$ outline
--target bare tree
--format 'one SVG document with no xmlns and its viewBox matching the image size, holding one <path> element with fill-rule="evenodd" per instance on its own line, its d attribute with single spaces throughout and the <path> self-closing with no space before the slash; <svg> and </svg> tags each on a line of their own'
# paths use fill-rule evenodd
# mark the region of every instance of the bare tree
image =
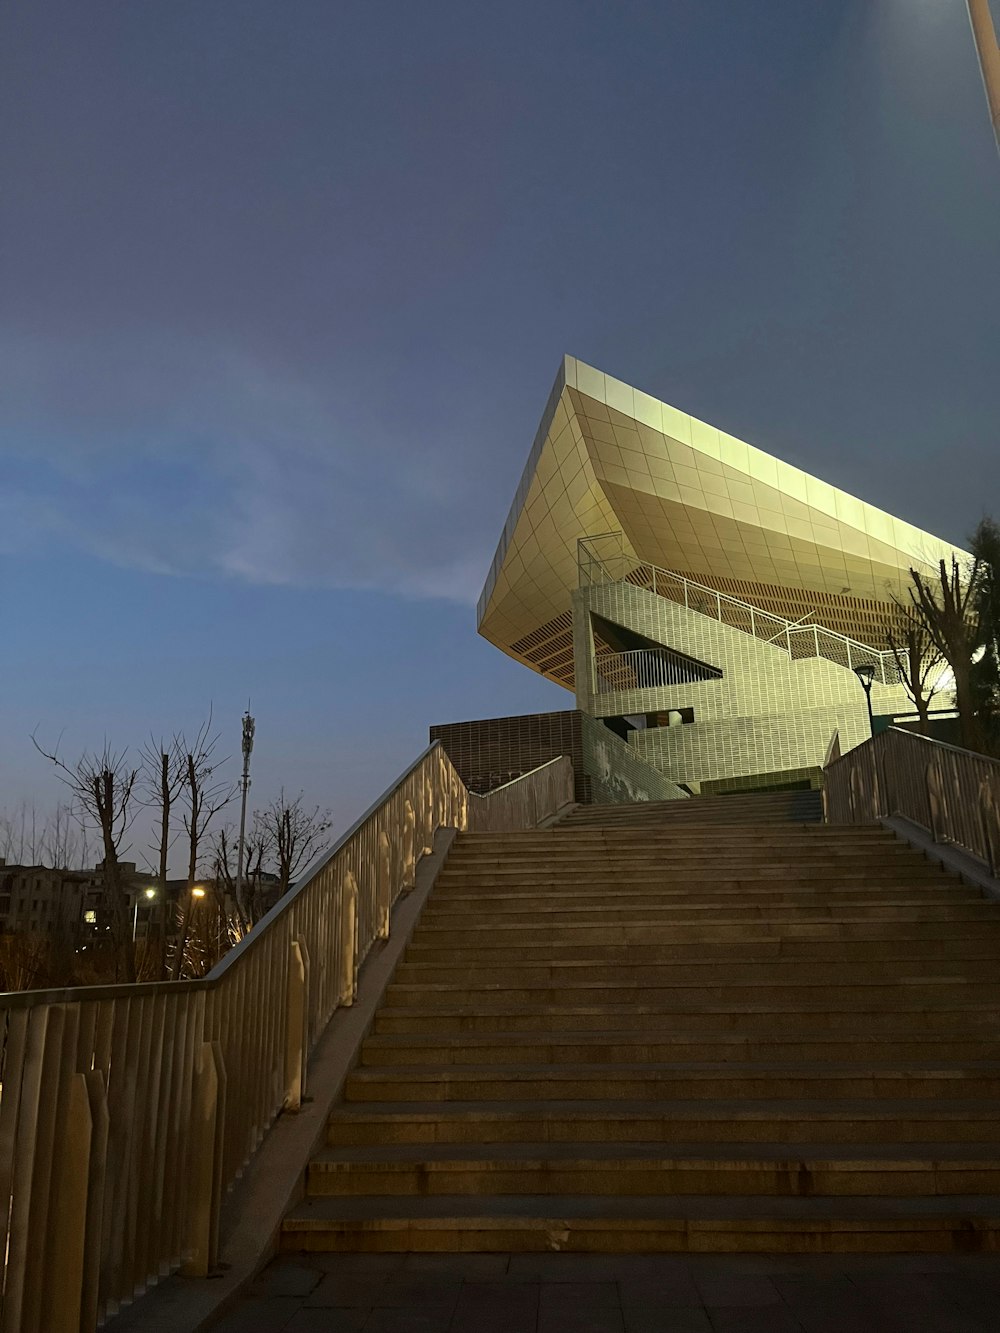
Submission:
<svg viewBox="0 0 1000 1333">
<path fill-rule="evenodd" d="M 168 746 L 161 740 L 157 742 L 151 737 L 140 751 L 139 798 L 142 804 L 158 814 L 158 822 L 155 831 L 155 841 L 151 849 L 156 855 L 156 876 L 164 893 L 168 875 L 169 852 L 173 841 L 172 821 L 173 809 L 186 781 L 185 758 L 179 738 L 175 736 Z"/>
<path fill-rule="evenodd" d="M 983 738 L 991 754 L 1000 755 L 1000 526 L 990 517 L 984 516 L 970 537 L 970 549 L 979 562 L 977 598 L 982 624 L 983 653 L 973 666 L 972 683 Z"/>
<path fill-rule="evenodd" d="M 183 820 L 188 840 L 188 885 L 193 886 L 197 880 L 199 855 L 202 841 L 212 820 L 237 794 L 238 786 L 236 782 L 220 777 L 219 770 L 227 760 L 217 758 L 215 753 L 220 735 L 211 735 L 212 717 L 211 712 L 196 734 L 192 743 L 188 745 L 182 736 L 178 739 L 179 752 L 182 757 L 184 810 Z"/>
<path fill-rule="evenodd" d="M 90 847 L 89 832 L 86 821 L 80 818 L 73 804 L 65 804 L 60 802 L 45 823 L 41 841 L 43 863 L 55 869 L 79 869 L 90 866 Z"/>
<path fill-rule="evenodd" d="M 184 815 L 183 820 L 188 842 L 188 888 L 181 922 L 180 939 L 174 955 L 171 977 L 177 979 L 181 972 L 195 905 L 192 893 L 198 877 L 198 866 L 202 843 L 212 819 L 233 799 L 238 790 L 238 784 L 219 775 L 219 770 L 226 761 L 217 757 L 215 753 L 219 738 L 218 734 L 212 735 L 212 711 L 189 745 L 182 736 L 178 738 L 178 751 L 182 758 Z"/>
<path fill-rule="evenodd" d="M 138 771 L 128 766 L 126 750 L 116 751 L 106 742 L 101 752 L 85 752 L 75 764 L 69 764 L 59 756 L 57 748 L 50 752 L 42 747 L 33 734 L 31 740 L 38 751 L 55 765 L 60 779 L 73 794 L 73 804 L 81 820 L 96 827 L 103 846 L 102 897 L 110 924 L 114 948 L 116 980 L 135 982 L 135 970 L 128 910 L 128 895 L 119 859 L 122 842 L 134 818 L 134 797 Z"/>
<path fill-rule="evenodd" d="M 238 886 L 237 877 L 235 835 L 231 825 L 226 825 L 219 829 L 212 839 L 212 867 L 214 879 L 235 906 L 235 922 L 231 924 L 230 935 L 241 939 L 263 915 L 262 884 L 265 862 L 269 859 L 274 842 L 260 812 L 255 812 L 245 841 L 244 870 L 242 889 Z"/>
<path fill-rule="evenodd" d="M 0 934 L 0 987 L 9 991 L 29 990 L 44 987 L 50 979 L 50 964 L 51 942 L 45 935 L 37 933 L 13 932 Z"/>
<path fill-rule="evenodd" d="M 900 680 L 913 703 L 918 716 L 921 734 L 928 733 L 930 704 L 938 691 L 943 659 L 922 622 L 908 612 L 901 628 L 891 628 L 887 634 L 887 641 L 899 672 Z"/>
<path fill-rule="evenodd" d="M 180 739 L 175 735 L 168 745 L 161 738 L 158 742 L 151 736 L 140 752 L 141 762 L 139 785 L 141 803 L 155 813 L 154 841 L 150 849 L 155 854 L 158 895 L 154 902 L 143 951 L 143 967 L 147 974 L 162 975 L 165 967 L 165 934 L 169 853 L 175 837 L 173 816 L 176 803 L 184 787 L 186 776 L 185 757 Z"/>
<path fill-rule="evenodd" d="M 956 557 L 952 555 L 950 568 L 941 558 L 936 579 L 928 579 L 921 572 L 911 568 L 909 593 L 913 615 L 937 651 L 948 664 L 954 676 L 956 704 L 959 713 L 962 742 L 965 747 L 975 750 L 982 748 L 971 678 L 973 657 L 981 643 L 981 619 L 976 595 L 979 582 L 979 561 L 975 558 L 967 570 L 963 570 Z"/>
<path fill-rule="evenodd" d="M 304 806 L 302 792 L 293 800 L 288 800 L 283 788 L 279 796 L 267 809 L 263 817 L 265 825 L 273 839 L 279 881 L 278 888 L 279 898 L 286 892 L 293 878 L 308 859 L 320 853 L 329 841 L 326 836 L 332 825 L 331 811 L 321 811 L 319 805 L 310 810 Z"/>
<path fill-rule="evenodd" d="M 9 864 L 36 865 L 41 863 L 43 826 L 39 820 L 34 803 L 21 799 L 13 814 L 4 813 L 0 820 L 0 856 Z"/>
</svg>

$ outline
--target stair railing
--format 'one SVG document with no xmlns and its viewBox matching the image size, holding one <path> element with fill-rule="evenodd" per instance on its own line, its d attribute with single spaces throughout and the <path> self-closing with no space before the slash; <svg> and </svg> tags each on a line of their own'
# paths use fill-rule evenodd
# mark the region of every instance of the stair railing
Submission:
<svg viewBox="0 0 1000 1333">
<path fill-rule="evenodd" d="M 414 887 L 417 864 L 442 828 L 502 830 L 533 826 L 574 799 L 573 763 L 563 756 L 482 798 L 469 793 L 440 743 L 436 741 L 208 974 L 196 980 L 0 994 L 3 1063 L 0 1096 L 0 1333 L 90 1333 L 169 1272 L 206 1277 L 217 1263 L 221 1204 L 281 1112 L 298 1110 L 306 1091 L 309 1057 L 337 1009 L 355 1000 L 360 968 L 373 947 L 390 934 L 393 904 Z"/>
<path fill-rule="evenodd" d="M 578 562 L 581 587 L 627 582 L 762 640 L 787 653 L 792 659 L 823 658 L 853 670 L 855 666 L 869 662 L 875 669 L 875 681 L 885 685 L 897 685 L 900 680 L 898 664 L 891 651 L 878 649 L 814 622 L 794 622 L 676 572 L 630 557 L 622 550 L 610 553 L 598 545 L 613 540 L 620 534 L 608 534 L 597 538 L 578 539 Z"/>
<path fill-rule="evenodd" d="M 839 757 L 833 758 L 824 767 L 824 801 L 827 823 L 872 824 L 897 815 L 924 830 L 935 842 L 951 844 L 981 860 L 994 876 L 1000 875 L 1000 761 L 899 728 L 890 728 Z"/>
</svg>

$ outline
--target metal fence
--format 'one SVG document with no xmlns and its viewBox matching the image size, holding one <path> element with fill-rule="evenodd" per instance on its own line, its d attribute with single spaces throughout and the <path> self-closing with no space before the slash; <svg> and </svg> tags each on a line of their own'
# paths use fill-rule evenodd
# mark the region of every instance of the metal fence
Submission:
<svg viewBox="0 0 1000 1333">
<path fill-rule="evenodd" d="M 718 668 L 708 667 L 665 649 L 639 649 L 620 652 L 595 654 L 594 663 L 598 692 L 604 693 L 656 688 L 721 678 L 723 673 Z"/>
<path fill-rule="evenodd" d="M 392 904 L 413 886 L 417 861 L 432 848 L 438 828 L 510 829 L 533 826 L 574 798 L 571 760 L 560 757 L 491 795 L 471 797 L 441 746 L 435 742 L 204 980 L 0 995 L 3 1025 L 2 1091 L 0 1095 L 0 1208 L 5 1219 L 1 1333 L 88 1333 L 173 1270 L 203 1277 L 217 1259 L 220 1206 L 280 1112 L 301 1104 L 309 1055 L 337 1008 L 354 1002 L 360 967 L 376 942 L 389 936 Z"/>
<path fill-rule="evenodd" d="M 919 826 L 939 843 L 952 844 L 982 861 L 996 876 L 1000 871 L 1000 761 L 897 728 L 890 728 L 841 757 L 832 759 L 824 770 L 824 798 L 827 822 L 847 824 L 871 824 L 891 816 L 900 816 Z"/>
<path fill-rule="evenodd" d="M 821 625 L 796 623 L 676 573 L 635 559 L 624 551 L 620 533 L 578 540 L 578 562 L 581 587 L 624 582 L 644 589 L 764 641 L 787 653 L 792 659 L 823 658 L 851 669 L 869 663 L 874 667 L 874 681 L 886 685 L 897 685 L 901 681 L 898 665 L 891 651 L 876 649 Z"/>
</svg>

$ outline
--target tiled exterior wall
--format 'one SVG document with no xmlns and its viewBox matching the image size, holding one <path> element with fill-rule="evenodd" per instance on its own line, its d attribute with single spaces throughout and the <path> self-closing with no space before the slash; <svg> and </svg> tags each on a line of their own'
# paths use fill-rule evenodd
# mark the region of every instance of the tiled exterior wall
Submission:
<svg viewBox="0 0 1000 1333">
<path fill-rule="evenodd" d="M 583 739 L 583 763 L 589 782 L 593 804 L 613 804 L 652 800 L 686 799 L 688 794 L 682 790 L 632 745 L 610 731 L 603 723 L 581 714 Z"/>
<path fill-rule="evenodd" d="M 771 787 L 775 789 L 797 787 L 807 784 L 813 790 L 821 790 L 823 785 L 823 770 L 818 767 L 769 773 L 764 773 L 743 777 L 704 782 L 701 786 L 701 795 L 708 795 L 756 790 L 763 787 Z"/>
<path fill-rule="evenodd" d="M 833 733 L 839 727 L 845 751 L 868 737 L 867 714 L 857 735 L 844 729 L 843 719 L 836 709 L 821 709 L 764 716 L 734 718 L 635 732 L 633 738 L 638 754 L 677 781 L 689 783 L 758 775 L 787 770 L 820 767 Z"/>
<path fill-rule="evenodd" d="M 584 771 L 582 735 L 582 714 L 576 710 L 488 719 L 437 725 L 430 728 L 430 741 L 440 740 L 462 779 L 473 792 L 489 791 L 562 754 L 572 759 L 576 784 L 576 799 L 584 803 L 590 798 Z"/>
<path fill-rule="evenodd" d="M 556 757 L 566 755 L 573 763 L 576 800 L 580 803 L 614 803 L 687 796 L 648 759 L 598 721 L 577 710 L 561 712 L 498 718 L 439 725 L 430 728 L 430 740 L 439 740 L 470 791 L 488 792 Z"/>
<path fill-rule="evenodd" d="M 869 727 L 863 691 L 852 672 L 822 658 L 790 659 L 782 649 L 628 583 L 579 588 L 574 594 L 574 644 L 580 707 L 593 716 L 617 716 L 693 707 L 695 723 L 637 733 L 631 738 L 639 753 L 678 782 L 695 782 L 821 766 L 833 731 L 839 729 L 845 751 L 867 738 Z M 590 626 L 590 611 L 723 670 L 724 678 L 640 691 L 596 694 Z M 871 700 L 875 713 L 904 711 L 908 704 L 903 688 L 874 685 Z"/>
</svg>

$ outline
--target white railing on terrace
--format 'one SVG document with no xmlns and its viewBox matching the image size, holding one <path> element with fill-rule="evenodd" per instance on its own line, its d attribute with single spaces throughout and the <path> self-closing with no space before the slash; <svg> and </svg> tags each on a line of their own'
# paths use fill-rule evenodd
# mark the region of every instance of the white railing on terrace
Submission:
<svg viewBox="0 0 1000 1333">
<path fill-rule="evenodd" d="M 666 650 L 640 649 L 621 652 L 595 654 L 594 663 L 598 693 L 608 693 L 666 687 L 707 679 L 721 678 L 721 671 L 700 669 Z"/>
<path fill-rule="evenodd" d="M 793 622 L 674 572 L 635 559 L 622 550 L 619 533 L 603 537 L 583 538 L 578 540 L 578 561 L 581 586 L 626 583 L 642 588 L 764 641 L 786 652 L 792 659 L 823 658 L 853 670 L 858 665 L 869 663 L 875 668 L 874 680 L 885 685 L 897 685 L 900 679 L 897 663 L 890 651 L 881 651 L 818 624 Z"/>
<path fill-rule="evenodd" d="M 954 845 L 982 861 L 994 876 L 1000 876 L 1000 761 L 898 728 L 890 728 L 838 758 L 839 739 L 835 736 L 824 772 L 824 802 L 827 822 L 841 824 L 871 824 L 896 815 L 918 826 L 939 843 Z"/>
<path fill-rule="evenodd" d="M 200 980 L 1 994 L 3 1057 L 0 1099 L 1 1333 L 89 1333 L 173 1270 L 204 1277 L 216 1263 L 221 1205 L 282 1109 L 297 1110 L 303 1096 L 309 1056 L 338 1007 L 353 1004 L 361 965 L 377 942 L 389 936 L 393 903 L 414 885 L 415 867 L 442 828 L 502 830 L 533 826 L 573 799 L 573 769 L 569 758 L 556 759 L 492 794 L 470 795 L 441 746 L 436 742 L 206 977 Z"/>
</svg>

